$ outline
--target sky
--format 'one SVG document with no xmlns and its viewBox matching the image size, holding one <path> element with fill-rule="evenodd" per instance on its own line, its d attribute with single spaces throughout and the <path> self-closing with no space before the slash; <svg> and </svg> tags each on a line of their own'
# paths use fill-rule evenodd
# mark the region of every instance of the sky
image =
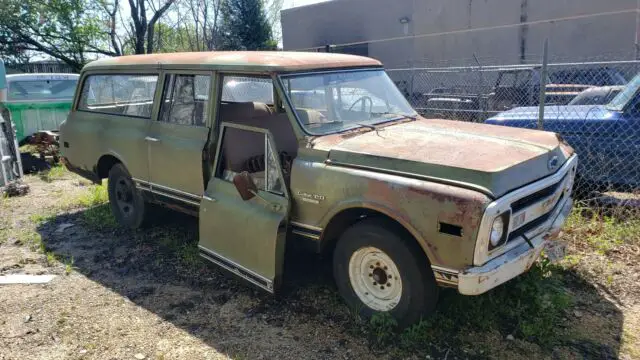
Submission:
<svg viewBox="0 0 640 360">
<path fill-rule="evenodd" d="M 322 2 L 329 1 L 327 0 L 284 0 L 283 7 L 283 9 L 286 9 L 294 7 L 309 5 Z"/>
</svg>

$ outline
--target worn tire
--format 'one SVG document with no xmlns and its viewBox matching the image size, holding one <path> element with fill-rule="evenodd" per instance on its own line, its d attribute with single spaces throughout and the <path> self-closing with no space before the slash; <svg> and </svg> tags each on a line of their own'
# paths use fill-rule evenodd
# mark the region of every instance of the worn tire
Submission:
<svg viewBox="0 0 640 360">
<path fill-rule="evenodd" d="M 108 175 L 108 192 L 110 205 L 113 215 L 121 226 L 133 229 L 139 228 L 144 226 L 146 222 L 147 207 L 142 195 L 135 185 L 128 171 L 122 164 L 119 163 L 112 166 Z"/>
<path fill-rule="evenodd" d="M 342 297 L 351 308 L 356 310 L 365 318 L 369 318 L 376 313 L 389 313 L 396 321 L 401 329 L 414 324 L 434 311 L 437 303 L 439 291 L 429 261 L 411 236 L 397 224 L 383 219 L 372 218 L 357 223 L 348 228 L 339 239 L 334 252 L 333 267 L 335 282 Z M 371 293 L 374 298 L 366 298 L 371 290 L 369 286 L 373 285 L 375 291 L 383 286 L 376 286 L 376 281 L 388 279 L 386 291 L 392 290 L 396 270 L 399 274 L 400 280 L 396 288 L 401 288 L 399 298 L 391 296 L 392 300 L 379 302 L 375 299 L 386 298 L 385 289 L 378 293 L 381 297 L 377 298 Z M 389 258 L 393 265 L 389 265 L 383 276 L 377 276 L 376 271 L 382 270 L 378 258 L 384 266 Z M 358 294 L 359 293 L 365 297 L 372 305 L 367 305 Z M 366 275 L 356 269 L 366 269 Z M 359 276 L 351 276 L 354 272 L 362 274 Z M 369 252 L 373 248 L 382 252 Z M 363 285 L 368 278 L 371 282 Z M 387 310 L 381 309 L 385 303 Z M 366 254 L 377 254 L 370 257 Z"/>
</svg>

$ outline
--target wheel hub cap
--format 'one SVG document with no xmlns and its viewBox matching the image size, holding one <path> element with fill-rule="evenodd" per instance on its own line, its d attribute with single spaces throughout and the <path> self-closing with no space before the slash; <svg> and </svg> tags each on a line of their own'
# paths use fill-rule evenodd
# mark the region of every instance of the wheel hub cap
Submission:
<svg viewBox="0 0 640 360">
<path fill-rule="evenodd" d="M 351 257 L 349 263 L 349 274 L 351 285 L 355 293 L 362 302 L 373 310 L 380 311 L 390 311 L 399 303 L 402 293 L 402 281 L 400 274 L 396 265 L 390 257 L 380 249 L 373 247 L 363 247 L 354 252 Z"/>
</svg>

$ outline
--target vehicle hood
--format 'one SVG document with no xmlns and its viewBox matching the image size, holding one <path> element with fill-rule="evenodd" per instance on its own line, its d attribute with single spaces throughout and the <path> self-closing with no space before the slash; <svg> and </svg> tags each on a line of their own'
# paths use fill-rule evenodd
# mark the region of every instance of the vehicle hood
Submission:
<svg viewBox="0 0 640 360">
<path fill-rule="evenodd" d="M 549 164 L 553 157 L 557 157 L 558 165 L 563 164 L 574 151 L 554 133 L 455 121 L 418 118 L 419 120 L 383 127 L 376 131 L 371 130 L 329 135 L 312 139 L 311 148 L 328 151 L 328 161 L 333 164 L 386 171 L 420 177 L 475 189 L 494 197 L 499 197 L 510 191 L 549 175 L 557 170 L 559 166 L 550 169 Z"/>
<path fill-rule="evenodd" d="M 618 112 L 609 110 L 603 105 L 581 105 L 577 106 L 571 105 L 566 105 L 562 106 L 545 106 L 544 113 L 544 121 L 555 120 L 599 120 L 615 118 L 619 116 Z M 488 124 L 500 124 L 505 121 L 518 120 L 537 121 L 540 108 L 536 107 L 523 107 L 515 108 L 497 115 L 484 122 Z"/>
</svg>

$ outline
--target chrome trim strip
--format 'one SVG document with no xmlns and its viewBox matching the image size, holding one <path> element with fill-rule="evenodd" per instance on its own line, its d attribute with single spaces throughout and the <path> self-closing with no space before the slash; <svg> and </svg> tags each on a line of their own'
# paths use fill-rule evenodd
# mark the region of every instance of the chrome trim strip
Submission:
<svg viewBox="0 0 640 360">
<path fill-rule="evenodd" d="M 229 271 L 250 282 L 259 287 L 264 289 L 270 293 L 274 293 L 273 285 L 273 281 L 266 278 L 220 255 L 215 252 L 200 245 L 197 245 L 200 251 L 200 255 L 204 258 Z"/>
<path fill-rule="evenodd" d="M 291 220 L 290 225 L 306 229 L 318 232 L 322 232 L 323 230 L 323 228 L 311 225 L 308 225 L 306 224 L 293 221 L 292 222 Z"/>
<path fill-rule="evenodd" d="M 436 282 L 442 285 L 448 286 L 452 286 L 457 287 L 459 280 L 459 271 L 438 266 L 431 266 Z"/>
<path fill-rule="evenodd" d="M 172 188 L 160 185 L 135 178 L 132 178 L 137 187 L 145 191 L 149 191 L 149 192 L 187 203 L 192 205 L 199 206 L 202 196 L 197 195 L 186 192 Z"/>
<path fill-rule="evenodd" d="M 200 203 L 198 202 L 193 201 L 178 197 L 178 196 L 173 195 L 163 192 L 151 189 L 152 190 L 146 190 L 151 192 L 152 193 L 170 198 L 176 200 L 189 204 L 196 206 L 200 206 Z"/>
<path fill-rule="evenodd" d="M 513 202 L 561 181 L 570 170 L 574 169 L 577 165 L 578 159 L 578 155 L 574 153 L 556 173 L 531 184 L 515 190 L 496 200 L 487 206 L 483 215 L 477 236 L 473 262 L 477 266 L 481 266 L 491 259 L 503 254 L 517 245 L 518 241 L 513 240 L 506 245 L 489 252 L 488 248 L 489 244 L 489 234 L 493 219 L 498 215 L 510 210 Z"/>
<path fill-rule="evenodd" d="M 152 189 L 154 188 L 158 188 L 162 190 L 169 191 L 173 192 L 177 194 L 183 195 L 190 198 L 200 200 L 202 195 L 198 195 L 186 192 L 172 188 L 157 184 L 153 183 L 150 183 Z"/>
<path fill-rule="evenodd" d="M 292 232 L 294 234 L 306 237 L 314 240 L 318 240 L 320 239 L 320 235 L 313 234 L 298 230 L 293 229 Z"/>
</svg>

